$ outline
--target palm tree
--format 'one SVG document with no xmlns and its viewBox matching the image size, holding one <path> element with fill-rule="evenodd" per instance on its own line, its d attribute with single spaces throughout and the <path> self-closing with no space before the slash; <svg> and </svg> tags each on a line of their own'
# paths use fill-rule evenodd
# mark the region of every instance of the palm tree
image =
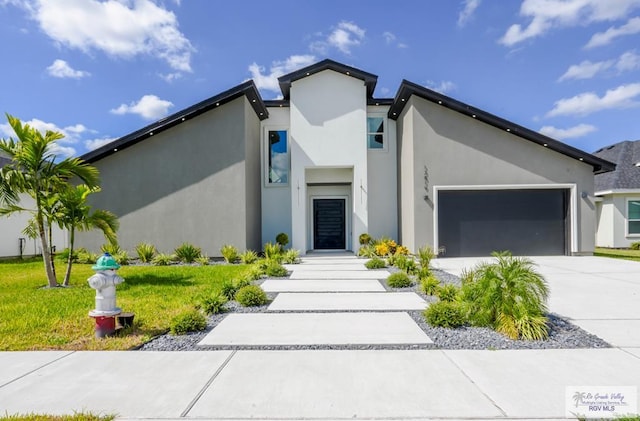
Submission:
<svg viewBox="0 0 640 421">
<path fill-rule="evenodd" d="M 69 232 L 69 249 L 67 266 L 63 283 L 63 286 L 68 286 L 72 267 L 75 238 L 75 230 L 86 231 L 96 228 L 101 230 L 108 241 L 115 245 L 117 239 L 116 232 L 119 227 L 117 216 L 109 211 L 96 209 L 92 212 L 90 206 L 86 203 L 88 195 L 95 192 L 100 192 L 99 188 L 90 188 L 82 184 L 74 187 L 70 186 L 59 194 L 56 210 L 54 212 L 54 219 L 61 228 L 66 228 Z"/>
<path fill-rule="evenodd" d="M 0 152 L 4 152 L 11 161 L 1 169 L 2 186 L 0 192 L 0 216 L 16 212 L 30 212 L 34 215 L 41 243 L 43 259 L 49 287 L 54 287 L 58 286 L 51 259 L 51 254 L 45 227 L 45 213 L 44 209 L 51 196 L 62 190 L 68 183 L 71 178 L 76 177 L 91 188 L 98 187 L 98 172 L 96 168 L 77 158 L 67 158 L 57 161 L 57 157 L 52 150 L 56 141 L 64 137 L 61 133 L 48 130 L 43 134 L 31 126 L 22 123 L 19 119 L 7 114 L 7 118 L 16 135 L 17 141 L 12 138 L 0 140 Z M 25 193 L 31 196 L 35 201 L 35 209 L 27 209 L 19 206 L 17 198 L 20 193 Z"/>
</svg>

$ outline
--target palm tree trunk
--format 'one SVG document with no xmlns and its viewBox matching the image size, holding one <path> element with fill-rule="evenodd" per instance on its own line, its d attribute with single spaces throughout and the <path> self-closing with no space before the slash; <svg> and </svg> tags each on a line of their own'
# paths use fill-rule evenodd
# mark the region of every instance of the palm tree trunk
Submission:
<svg viewBox="0 0 640 421">
<path fill-rule="evenodd" d="M 51 264 L 51 255 L 47 238 L 47 234 L 44 225 L 43 218 L 42 214 L 38 212 L 36 216 L 37 223 L 38 225 L 38 229 L 41 241 L 43 260 L 47 277 L 48 285 L 49 287 L 53 288 L 58 286 L 57 280 Z"/>
<path fill-rule="evenodd" d="M 73 260 L 74 242 L 75 231 L 73 226 L 71 226 L 70 231 L 69 245 L 68 256 L 67 266 L 63 283 L 63 286 L 68 286 L 70 282 L 70 278 L 72 267 Z"/>
<path fill-rule="evenodd" d="M 55 260 L 54 262 L 55 256 L 53 243 L 52 232 L 52 221 L 47 221 L 48 238 L 50 250 L 50 255 L 51 267 L 53 272 L 53 276 L 57 279 L 55 265 Z"/>
</svg>

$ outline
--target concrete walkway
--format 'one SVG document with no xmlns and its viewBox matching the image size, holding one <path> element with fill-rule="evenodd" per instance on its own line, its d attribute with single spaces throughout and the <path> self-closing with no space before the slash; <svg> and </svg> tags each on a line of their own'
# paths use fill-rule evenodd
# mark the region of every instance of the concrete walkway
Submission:
<svg viewBox="0 0 640 421">
<path fill-rule="evenodd" d="M 640 386 L 640 349 L 637 330 L 627 327 L 627 321 L 639 321 L 640 263 L 589 257 L 535 258 L 551 285 L 551 310 L 572 318 L 592 332 L 602 328 L 604 338 L 616 339 L 618 346 L 611 349 L 480 351 L 420 350 L 307 350 L 163 352 L 0 352 L 0 414 L 29 413 L 71 414 L 80 411 L 117 414 L 119 419 L 268 420 L 332 420 L 365 419 L 386 420 L 457 419 L 565 419 L 567 386 Z M 400 324 L 404 311 L 369 312 L 298 313 L 300 330 L 306 332 L 310 326 L 323 324 L 322 317 L 346 318 L 332 323 L 335 328 L 347 324 L 355 340 L 369 340 L 393 333 L 395 329 L 380 322 L 372 328 L 361 323 L 368 317 L 394 316 Z M 306 260 L 295 271 L 308 272 L 312 265 L 351 265 L 359 260 L 327 257 Z M 455 272 L 474 263 L 469 259 L 441 259 L 433 264 Z M 232 334 L 234 318 L 257 315 L 230 314 L 226 331 L 219 325 L 221 336 Z M 269 327 L 265 317 L 253 334 L 246 335 L 247 340 L 259 337 Z M 289 313 L 264 313 L 275 326 Z M 313 336 L 291 334 L 291 339 L 303 342 Z M 343 341 L 338 330 L 333 330 L 338 342 Z M 367 291 L 362 294 L 389 294 Z"/>
</svg>

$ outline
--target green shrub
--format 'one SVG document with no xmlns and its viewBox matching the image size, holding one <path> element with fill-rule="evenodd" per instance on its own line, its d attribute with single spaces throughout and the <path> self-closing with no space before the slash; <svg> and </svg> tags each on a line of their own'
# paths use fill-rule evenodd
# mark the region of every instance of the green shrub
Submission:
<svg viewBox="0 0 640 421">
<path fill-rule="evenodd" d="M 224 259 L 227 263 L 234 263 L 239 260 L 239 254 L 237 248 L 232 245 L 223 245 L 220 251 Z"/>
<path fill-rule="evenodd" d="M 464 311 L 461 303 L 449 301 L 438 301 L 438 302 L 430 304 L 424 312 L 423 312 L 426 322 L 435 327 L 455 328 L 464 325 L 466 322 Z"/>
<path fill-rule="evenodd" d="M 365 263 L 366 268 L 369 269 L 378 269 L 385 268 L 386 264 L 384 260 L 376 256 L 376 257 L 371 258 L 370 260 Z"/>
<path fill-rule="evenodd" d="M 201 255 L 195 259 L 195 262 L 203 266 L 209 265 L 210 264 L 210 260 L 208 256 L 206 255 Z"/>
<path fill-rule="evenodd" d="M 157 251 L 154 245 L 147 243 L 142 242 L 135 246 L 135 250 L 138 257 L 141 262 L 146 263 L 150 263 Z"/>
<path fill-rule="evenodd" d="M 248 279 L 253 280 L 257 280 L 263 278 L 261 277 L 265 275 L 264 269 L 263 271 L 259 266 L 254 264 L 250 267 L 245 276 Z"/>
<path fill-rule="evenodd" d="M 428 268 L 430 264 L 430 262 L 435 256 L 435 254 L 432 248 L 428 246 L 420 247 L 417 251 L 417 256 L 419 261 L 422 268 Z"/>
<path fill-rule="evenodd" d="M 258 259 L 258 255 L 255 251 L 251 250 L 247 250 L 239 256 L 241 263 L 246 264 L 251 264 L 255 263 Z"/>
<path fill-rule="evenodd" d="M 420 278 L 420 288 L 422 292 L 426 295 L 435 295 L 440 285 L 440 282 L 435 276 L 431 275 L 425 278 Z"/>
<path fill-rule="evenodd" d="M 288 273 L 287 269 L 282 266 L 281 264 L 276 261 L 270 261 L 267 265 L 265 271 L 266 275 L 272 277 L 284 277 L 288 275 Z"/>
<path fill-rule="evenodd" d="M 288 249 L 290 250 L 286 250 L 282 256 L 282 263 L 287 264 L 294 264 L 298 263 L 299 259 L 299 250 L 293 249 Z"/>
<path fill-rule="evenodd" d="M 414 260 L 410 257 L 402 255 L 397 255 L 395 265 L 397 268 L 402 270 L 409 274 L 415 274 L 418 272 L 418 268 Z"/>
<path fill-rule="evenodd" d="M 221 284 L 221 294 L 227 298 L 229 300 L 233 300 L 238 289 L 236 284 L 233 280 L 227 279 Z"/>
<path fill-rule="evenodd" d="M 389 287 L 394 288 L 404 288 L 412 286 L 413 282 L 407 273 L 400 271 L 402 272 L 397 272 L 390 275 L 386 280 Z"/>
<path fill-rule="evenodd" d="M 204 330 L 206 327 L 206 318 L 202 313 L 195 309 L 184 311 L 173 318 L 170 323 L 170 332 L 174 335 L 182 335 L 190 332 L 194 332 Z"/>
<path fill-rule="evenodd" d="M 416 272 L 416 276 L 421 280 L 425 279 L 433 275 L 429 267 L 427 267 L 421 266 Z"/>
<path fill-rule="evenodd" d="M 278 244 L 283 248 L 289 243 L 289 239 L 287 234 L 283 232 L 282 232 L 278 234 L 275 239 L 276 243 Z"/>
<path fill-rule="evenodd" d="M 120 252 L 114 255 L 113 256 L 114 259 L 118 264 L 123 265 L 128 265 L 130 260 L 130 258 L 126 250 L 121 250 Z"/>
<path fill-rule="evenodd" d="M 388 266 L 395 266 L 397 261 L 398 257 L 404 257 L 400 255 L 388 255 L 386 262 Z M 379 252 L 375 252 L 377 253 Z M 376 254 L 378 255 L 380 254 Z"/>
<path fill-rule="evenodd" d="M 167 254 L 161 253 L 159 253 L 152 259 L 152 263 L 157 266 L 165 266 L 169 265 L 175 260 L 175 256 Z"/>
<path fill-rule="evenodd" d="M 245 276 L 237 279 L 233 282 L 236 288 L 236 290 L 238 290 L 246 286 L 252 285 L 253 284 L 253 280 L 248 277 Z"/>
<path fill-rule="evenodd" d="M 260 306 L 265 304 L 268 302 L 268 298 L 266 294 L 260 286 L 254 285 L 250 285 L 242 287 L 238 290 L 235 296 L 235 300 L 244 307 Z"/>
<path fill-rule="evenodd" d="M 108 253 L 113 256 L 117 255 L 118 254 L 122 251 L 121 247 L 116 243 L 108 243 L 101 245 L 100 249 L 101 249 L 102 253 Z"/>
<path fill-rule="evenodd" d="M 201 249 L 189 243 L 185 242 L 175 249 L 174 252 L 178 260 L 185 263 L 194 263 L 195 259 L 201 256 Z"/>
<path fill-rule="evenodd" d="M 358 251 L 358 256 L 364 257 L 367 258 L 371 258 L 378 257 L 376 253 L 375 247 L 372 245 L 362 245 Z"/>
<path fill-rule="evenodd" d="M 631 249 L 634 250 L 640 250 L 640 242 L 633 242 L 630 246 Z"/>
<path fill-rule="evenodd" d="M 199 304 L 199 308 L 207 314 L 209 315 L 214 314 L 218 314 L 227 310 L 225 306 L 228 300 L 222 293 L 218 292 L 213 294 L 207 294 L 201 298 Z"/>
<path fill-rule="evenodd" d="M 475 325 L 492 327 L 497 331 L 513 339 L 543 340 L 549 336 L 546 321 L 546 300 L 548 296 L 548 285 L 542 276 L 532 268 L 534 264 L 530 259 L 513 257 L 508 253 L 492 253 L 497 262 L 481 263 L 474 269 L 472 274 L 467 274 L 462 290 L 463 299 L 467 304 L 469 319 Z"/>
<path fill-rule="evenodd" d="M 65 262 L 67 262 L 69 257 L 70 252 L 69 254 L 70 248 L 66 248 L 60 252 L 57 252 L 55 256 L 56 258 Z M 76 263 L 77 261 L 78 263 L 79 253 L 83 251 L 87 252 L 83 249 L 74 249 L 73 253 L 72 262 Z"/>
<path fill-rule="evenodd" d="M 361 233 L 359 237 L 359 244 L 363 246 L 368 245 L 369 245 L 372 240 L 371 236 L 367 233 Z"/>
<path fill-rule="evenodd" d="M 456 286 L 452 284 L 446 284 L 441 286 L 437 287 L 436 292 L 436 296 L 442 301 L 451 302 L 456 301 L 460 293 L 460 289 Z"/>
<path fill-rule="evenodd" d="M 78 255 L 77 263 L 84 264 L 94 264 L 98 261 L 96 260 L 100 257 L 97 254 L 86 251 L 84 252 L 79 252 Z"/>
<path fill-rule="evenodd" d="M 266 243 L 264 246 L 264 254 L 266 259 L 268 260 L 272 260 L 281 261 L 281 255 L 282 249 L 279 243 Z"/>
</svg>

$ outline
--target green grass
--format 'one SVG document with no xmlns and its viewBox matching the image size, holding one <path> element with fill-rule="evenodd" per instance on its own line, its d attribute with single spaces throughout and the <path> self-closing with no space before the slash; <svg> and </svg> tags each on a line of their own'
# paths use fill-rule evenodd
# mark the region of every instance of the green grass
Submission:
<svg viewBox="0 0 640 421">
<path fill-rule="evenodd" d="M 87 313 L 95 307 L 95 291 L 88 286 L 87 279 L 95 273 L 89 265 L 76 264 L 73 269 L 70 288 L 45 289 L 46 278 L 41 260 L 0 262 L 0 351 L 31 350 L 120 350 L 135 347 L 168 330 L 170 321 L 177 314 L 196 305 L 203 293 L 214 293 L 219 291 L 224 280 L 240 277 L 249 269 L 246 265 L 182 266 L 124 266 L 117 272 L 126 282 L 117 286 L 117 305 L 125 311 L 135 313 L 134 327 L 116 337 L 100 339 L 94 338 L 94 323 Z M 63 276 L 64 266 L 56 261 L 59 282 Z"/>
<path fill-rule="evenodd" d="M 0 421 L 110 421 L 116 418 L 114 415 L 95 415 L 91 413 L 86 413 L 82 412 L 71 415 L 60 415 L 38 414 L 29 414 L 25 415 L 21 414 L 0 416 Z"/>
<path fill-rule="evenodd" d="M 594 255 L 597 256 L 613 258 L 629 260 L 636 261 L 640 261 L 640 250 L 620 249 L 596 248 Z"/>
</svg>

